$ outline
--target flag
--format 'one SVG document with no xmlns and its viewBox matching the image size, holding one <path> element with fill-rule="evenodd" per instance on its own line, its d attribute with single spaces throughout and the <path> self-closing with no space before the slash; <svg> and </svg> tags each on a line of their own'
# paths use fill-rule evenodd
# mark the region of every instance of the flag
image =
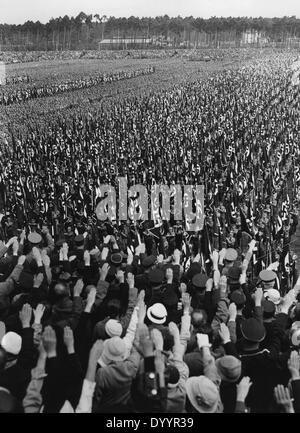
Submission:
<svg viewBox="0 0 300 433">
<path fill-rule="evenodd" d="M 247 221 L 245 216 L 241 208 L 240 210 L 241 226 L 241 231 L 244 232 L 249 233 L 247 234 L 251 235 L 251 231 L 248 224 L 248 221 Z"/>
</svg>

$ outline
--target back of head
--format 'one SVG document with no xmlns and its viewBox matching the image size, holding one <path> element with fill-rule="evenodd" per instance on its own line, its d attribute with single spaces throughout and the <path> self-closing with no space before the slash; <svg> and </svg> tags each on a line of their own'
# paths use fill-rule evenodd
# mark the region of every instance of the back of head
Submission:
<svg viewBox="0 0 300 433">
<path fill-rule="evenodd" d="M 207 322 L 207 314 L 205 310 L 201 309 L 194 309 L 194 310 L 191 315 L 191 322 L 194 327 L 195 328 L 197 329 L 201 326 L 205 325 Z"/>
<path fill-rule="evenodd" d="M 173 365 L 168 364 L 165 370 L 165 373 L 169 389 L 174 388 L 177 386 L 180 378 L 180 375 L 178 369 Z"/>
<path fill-rule="evenodd" d="M 121 303 L 119 299 L 110 299 L 107 304 L 106 311 L 107 316 L 114 319 L 118 317 L 121 313 Z"/>
<path fill-rule="evenodd" d="M 53 293 L 54 291 L 55 300 L 58 301 L 70 295 L 69 290 L 66 284 L 61 281 L 60 281 L 54 286 Z"/>
<path fill-rule="evenodd" d="M 257 319 L 253 318 L 249 318 L 241 322 L 241 331 L 244 341 L 243 340 L 244 348 L 248 349 L 259 346 L 257 345 L 264 340 L 266 333 L 265 328 Z"/>
<path fill-rule="evenodd" d="M 112 363 L 121 362 L 125 361 L 126 353 L 126 346 L 124 340 L 117 336 L 113 336 L 115 337 L 110 338 L 104 342 L 104 347 L 103 351 L 99 360 L 99 364 L 103 367 L 107 366 Z"/>
<path fill-rule="evenodd" d="M 276 308 L 274 303 L 272 301 L 268 300 L 264 300 L 262 303 L 263 311 L 263 318 L 266 320 L 273 318 L 275 315 Z"/>
</svg>

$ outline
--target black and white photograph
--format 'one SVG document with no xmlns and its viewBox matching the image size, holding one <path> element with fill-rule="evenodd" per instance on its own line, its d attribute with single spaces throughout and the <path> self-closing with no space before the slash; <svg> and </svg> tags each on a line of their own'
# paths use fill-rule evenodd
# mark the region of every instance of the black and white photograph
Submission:
<svg viewBox="0 0 300 433">
<path fill-rule="evenodd" d="M 91 413 L 103 419 L 101 431 L 199 430 L 204 414 L 300 414 L 300 159 L 300 0 L 63 0 L 0 0 L 0 413 L 25 414 Z"/>
</svg>

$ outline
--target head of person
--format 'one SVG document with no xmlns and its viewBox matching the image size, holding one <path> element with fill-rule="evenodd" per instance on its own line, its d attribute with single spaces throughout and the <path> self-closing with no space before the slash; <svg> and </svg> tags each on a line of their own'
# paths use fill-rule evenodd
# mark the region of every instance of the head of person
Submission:
<svg viewBox="0 0 300 433">
<path fill-rule="evenodd" d="M 120 338 L 123 333 L 123 329 L 121 324 L 118 320 L 112 319 L 107 320 L 109 321 L 102 321 L 97 323 L 94 330 L 94 339 L 97 340 L 97 339 L 106 340 L 116 336 Z"/>
<path fill-rule="evenodd" d="M 206 274 L 198 273 L 199 274 L 194 275 L 192 279 L 192 283 L 194 294 L 199 296 L 200 295 L 204 295 L 206 287 L 206 282 L 207 284 L 208 277 Z"/>
<path fill-rule="evenodd" d="M 234 290 L 230 295 L 230 301 L 235 304 L 238 312 L 241 313 L 244 308 L 246 301 L 246 297 L 242 290 Z"/>
<path fill-rule="evenodd" d="M 147 309 L 146 320 L 147 321 L 145 321 L 147 325 L 165 325 L 167 320 L 167 311 L 165 307 L 162 303 L 156 303 L 152 305 Z"/>
<path fill-rule="evenodd" d="M 4 368 L 8 365 L 14 364 L 17 360 L 17 359 L 22 347 L 22 338 L 19 334 L 10 331 L 5 334 L 2 338 L 1 343 L 1 352 L 0 350 L 1 362 L 3 368 Z"/>
<path fill-rule="evenodd" d="M 254 350 L 258 349 L 260 344 L 264 339 L 266 335 L 265 327 L 255 318 L 249 318 L 242 321 L 240 327 L 241 327 L 241 331 L 243 338 L 243 348 L 246 350 Z"/>
<path fill-rule="evenodd" d="M 38 247 L 38 249 L 41 245 L 42 241 L 42 236 L 38 233 L 35 231 L 34 231 L 30 233 L 29 234 L 27 238 L 28 242 L 28 246 L 31 251 L 33 249 L 31 248 Z"/>
<path fill-rule="evenodd" d="M 149 272 L 153 269 L 156 263 L 156 257 L 154 255 L 150 255 L 150 256 L 145 257 L 142 262 L 142 265 L 144 269 L 144 272 L 148 273 Z"/>
<path fill-rule="evenodd" d="M 118 269 L 119 268 L 121 267 L 123 259 L 123 256 L 119 253 L 113 253 L 110 258 L 111 265 Z"/>
<path fill-rule="evenodd" d="M 238 256 L 238 254 L 236 250 L 232 248 L 228 248 L 226 251 L 224 258 L 224 263 L 227 269 L 228 268 L 233 267 L 236 260 L 237 260 Z"/>
<path fill-rule="evenodd" d="M 186 382 L 186 391 L 187 395 L 186 402 L 186 409 L 187 413 L 221 413 L 223 409 L 218 389 L 216 385 L 208 378 L 202 375 L 198 377 L 190 377 Z"/>
<path fill-rule="evenodd" d="M 225 382 L 234 383 L 238 381 L 241 375 L 241 361 L 235 357 L 230 355 L 226 355 L 222 357 L 221 357 L 216 360 L 216 364 L 217 370 L 222 381 Z"/>
<path fill-rule="evenodd" d="M 236 266 L 233 266 L 228 269 L 227 278 L 227 282 L 230 291 L 238 290 L 240 288 L 240 284 L 239 279 L 241 274 L 241 270 L 240 268 Z"/>
<path fill-rule="evenodd" d="M 111 298 L 113 299 L 108 300 L 107 305 L 105 310 L 106 316 L 112 319 L 118 319 L 120 316 L 122 311 L 122 307 L 121 302 L 120 300 L 116 298 Z"/>
<path fill-rule="evenodd" d="M 167 386 L 169 390 L 176 388 L 178 386 L 180 378 L 180 374 L 179 373 L 178 368 L 173 365 L 169 364 L 167 364 L 165 371 L 165 375 L 167 383 Z"/>
<path fill-rule="evenodd" d="M 115 363 L 120 363 L 124 361 L 126 357 L 126 346 L 124 340 L 118 336 L 114 336 L 104 341 L 104 346 L 103 351 L 98 362 L 102 367 L 105 367 Z"/>
<path fill-rule="evenodd" d="M 156 268 L 154 268 L 149 271 L 148 276 L 149 282 L 150 282 L 153 289 L 153 290 L 157 290 L 160 289 L 163 283 L 165 276 L 164 272 L 160 269 Z"/>
<path fill-rule="evenodd" d="M 300 302 L 298 301 L 295 306 L 291 309 L 290 316 L 293 321 L 300 321 Z"/>
<path fill-rule="evenodd" d="M 191 314 L 191 324 L 194 329 L 195 330 L 199 330 L 206 326 L 208 318 L 207 313 L 204 309 L 194 309 Z"/>
<path fill-rule="evenodd" d="M 268 289 L 268 290 L 264 292 L 264 299 L 269 301 L 273 303 L 276 307 L 277 306 L 281 303 L 281 296 L 279 291 L 273 288 L 272 289 Z"/>
<path fill-rule="evenodd" d="M 275 305 L 272 301 L 268 300 L 264 300 L 262 303 L 263 313 L 263 317 L 264 321 L 270 321 L 274 319 L 276 310 L 276 306 Z"/>
<path fill-rule="evenodd" d="M 259 279 L 261 280 L 262 286 L 264 290 L 264 291 L 268 291 L 269 289 L 273 289 L 275 285 L 276 279 L 276 274 L 274 271 L 268 270 L 262 270 L 259 275 Z"/>
<path fill-rule="evenodd" d="M 62 299 L 67 298 L 70 296 L 70 291 L 68 286 L 65 282 L 61 281 L 58 281 L 54 286 L 53 291 L 56 302 Z"/>
</svg>

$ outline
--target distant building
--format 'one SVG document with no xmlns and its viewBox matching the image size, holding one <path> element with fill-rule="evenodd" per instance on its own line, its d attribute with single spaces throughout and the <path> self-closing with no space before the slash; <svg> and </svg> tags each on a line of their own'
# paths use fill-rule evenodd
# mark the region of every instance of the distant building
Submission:
<svg viewBox="0 0 300 433">
<path fill-rule="evenodd" d="M 117 50 L 136 49 L 140 49 L 149 47 L 153 46 L 153 43 L 152 39 L 148 38 L 112 38 L 110 39 L 104 39 L 99 42 L 98 46 L 99 50 Z"/>
</svg>

